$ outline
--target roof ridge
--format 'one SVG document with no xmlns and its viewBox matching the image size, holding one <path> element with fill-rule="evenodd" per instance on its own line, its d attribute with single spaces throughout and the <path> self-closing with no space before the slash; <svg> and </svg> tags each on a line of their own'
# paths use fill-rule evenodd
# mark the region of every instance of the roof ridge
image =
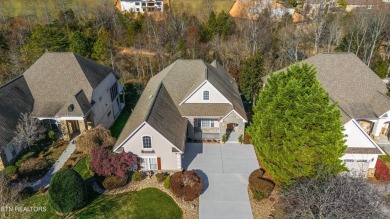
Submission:
<svg viewBox="0 0 390 219">
<path fill-rule="evenodd" d="M 22 77 L 24 77 L 24 75 L 22 74 L 20 75 L 18 75 L 18 76 L 14 78 L 2 85 L 0 85 L 0 89 L 2 89 L 6 87 L 8 85 L 9 85 L 15 81 Z"/>
</svg>

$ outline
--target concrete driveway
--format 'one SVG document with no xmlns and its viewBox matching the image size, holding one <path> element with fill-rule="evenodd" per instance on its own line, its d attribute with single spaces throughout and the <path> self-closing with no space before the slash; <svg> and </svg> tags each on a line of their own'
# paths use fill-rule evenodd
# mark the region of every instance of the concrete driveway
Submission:
<svg viewBox="0 0 390 219">
<path fill-rule="evenodd" d="M 259 168 L 255 152 L 252 145 L 241 145 L 237 143 L 215 144 L 187 143 L 183 161 L 183 168 L 188 169 L 196 169 L 201 175 L 204 182 L 204 190 L 200 198 L 199 214 L 201 219 L 234 219 L 241 218 L 239 219 L 253 218 L 247 190 L 248 184 L 248 177 L 252 171 Z"/>
</svg>

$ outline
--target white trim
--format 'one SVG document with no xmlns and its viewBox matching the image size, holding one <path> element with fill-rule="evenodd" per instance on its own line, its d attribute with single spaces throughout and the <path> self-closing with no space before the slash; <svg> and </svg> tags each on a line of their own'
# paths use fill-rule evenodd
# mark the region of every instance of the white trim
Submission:
<svg viewBox="0 0 390 219">
<path fill-rule="evenodd" d="M 194 91 L 189 94 L 191 95 L 189 95 L 180 103 L 178 104 L 181 105 L 186 101 L 196 92 L 206 83 L 209 81 L 207 80 L 206 80 L 200 84 Z"/>
<path fill-rule="evenodd" d="M 66 117 L 67 116 L 63 116 L 59 117 L 33 117 L 38 119 L 41 120 L 49 119 L 54 120 L 83 120 L 86 118 L 82 117 L 76 117 L 72 116 Z"/>
<path fill-rule="evenodd" d="M 210 101 L 210 94 L 211 94 L 210 90 L 203 90 L 202 93 L 202 100 L 205 101 Z M 207 91 L 208 93 L 208 100 L 205 100 L 204 97 L 204 92 Z"/>
<path fill-rule="evenodd" d="M 233 110 L 230 112 L 219 121 L 220 122 L 224 122 L 222 121 L 232 113 L 235 112 L 240 118 L 241 116 L 241 118 L 246 124 L 247 120 L 246 120 L 238 113 L 234 110 Z"/>
<path fill-rule="evenodd" d="M 351 119 L 351 120 L 358 128 L 365 136 L 365 137 L 369 139 L 369 140 L 376 148 L 380 150 L 382 154 L 376 154 L 379 155 L 384 155 L 386 154 L 374 141 L 361 127 L 357 122 L 355 119 Z M 344 153 L 347 154 L 349 153 Z"/>
<path fill-rule="evenodd" d="M 142 150 L 148 151 L 152 151 L 153 149 L 152 141 L 153 143 L 152 136 L 150 135 L 143 135 L 141 136 Z M 144 143 L 143 138 L 146 137 L 150 137 L 150 146 L 151 146 L 150 148 L 146 148 L 144 147 Z"/>
<path fill-rule="evenodd" d="M 145 120 L 142 124 L 141 122 L 141 125 L 136 128 L 128 137 L 113 150 L 114 152 L 124 145 L 131 137 L 143 127 L 146 123 Z"/>
</svg>

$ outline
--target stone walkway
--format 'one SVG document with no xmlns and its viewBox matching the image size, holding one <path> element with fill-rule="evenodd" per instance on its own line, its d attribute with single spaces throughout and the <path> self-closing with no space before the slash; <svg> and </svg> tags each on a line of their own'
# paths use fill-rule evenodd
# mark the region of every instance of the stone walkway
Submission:
<svg viewBox="0 0 390 219">
<path fill-rule="evenodd" d="M 248 178 L 251 172 L 259 168 L 255 152 L 252 145 L 241 145 L 236 143 L 216 144 L 188 143 L 186 145 L 183 163 L 183 168 L 188 170 L 195 169 L 201 176 L 203 180 L 203 191 L 200 197 L 199 216 L 200 219 L 249 219 L 253 218 L 248 192 Z"/>
<path fill-rule="evenodd" d="M 71 155 L 75 150 L 75 148 L 76 148 L 74 143 L 70 142 L 69 144 L 59 158 L 55 163 L 49 170 L 41 179 L 35 182 L 26 184 L 25 187 L 32 187 L 34 190 L 38 190 L 40 188 L 47 188 L 49 185 L 52 178 L 56 172 L 60 170 Z"/>
</svg>

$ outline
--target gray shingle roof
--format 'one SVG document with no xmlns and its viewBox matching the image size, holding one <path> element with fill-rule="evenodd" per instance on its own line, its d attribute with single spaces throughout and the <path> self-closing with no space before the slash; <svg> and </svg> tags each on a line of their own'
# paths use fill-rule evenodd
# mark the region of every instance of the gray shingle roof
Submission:
<svg viewBox="0 0 390 219">
<path fill-rule="evenodd" d="M 0 87 L 0 147 L 7 145 L 15 136 L 15 132 L 18 121 L 21 113 L 30 113 L 33 108 L 34 100 L 28 87 L 25 78 L 22 76 L 20 76 Z"/>
<path fill-rule="evenodd" d="M 245 111 L 240 96 L 237 85 L 231 76 L 215 61 L 211 65 L 201 60 L 178 60 L 150 79 L 133 112 L 126 124 L 116 143 L 116 147 L 122 144 L 125 139 L 144 122 L 153 123 L 153 125 L 163 135 L 175 145 L 180 148 L 184 147 L 183 137 L 186 131 L 186 127 L 183 122 L 183 116 L 209 116 L 224 117 L 234 109 L 244 118 L 246 119 Z M 206 79 L 222 93 L 232 104 L 221 103 L 193 104 L 179 104 L 203 83 Z M 163 123 L 164 115 L 170 119 Z M 155 100 L 158 96 L 162 100 Z M 152 118 L 158 118 L 160 119 L 150 120 Z"/>
<path fill-rule="evenodd" d="M 344 123 L 348 122 L 351 118 L 360 119 L 358 118 L 374 119 L 390 110 L 390 99 L 386 96 L 387 90 L 385 83 L 366 65 L 355 55 L 352 53 L 324 53 L 309 58 L 301 62 L 316 66 L 317 72 L 317 77 L 324 89 L 328 91 L 332 100 L 339 102 L 338 106 L 342 113 L 342 120 Z M 276 73 L 287 70 L 285 69 L 276 72 Z"/>
<path fill-rule="evenodd" d="M 85 116 L 86 109 L 91 101 L 93 89 L 97 87 L 110 73 L 114 73 L 112 69 L 73 53 L 67 52 L 47 52 L 38 59 L 24 74 L 28 85 L 35 100 L 35 104 L 32 114 L 38 117 L 70 116 Z M 72 103 L 75 107 L 74 112 L 68 112 L 68 106 Z M 83 97 L 79 96 L 81 91 L 83 91 Z"/>
<path fill-rule="evenodd" d="M 376 148 L 369 148 L 353 147 L 347 147 L 346 153 L 349 154 L 376 154 L 381 155 L 383 154 L 379 149 L 375 147 Z"/>
</svg>

